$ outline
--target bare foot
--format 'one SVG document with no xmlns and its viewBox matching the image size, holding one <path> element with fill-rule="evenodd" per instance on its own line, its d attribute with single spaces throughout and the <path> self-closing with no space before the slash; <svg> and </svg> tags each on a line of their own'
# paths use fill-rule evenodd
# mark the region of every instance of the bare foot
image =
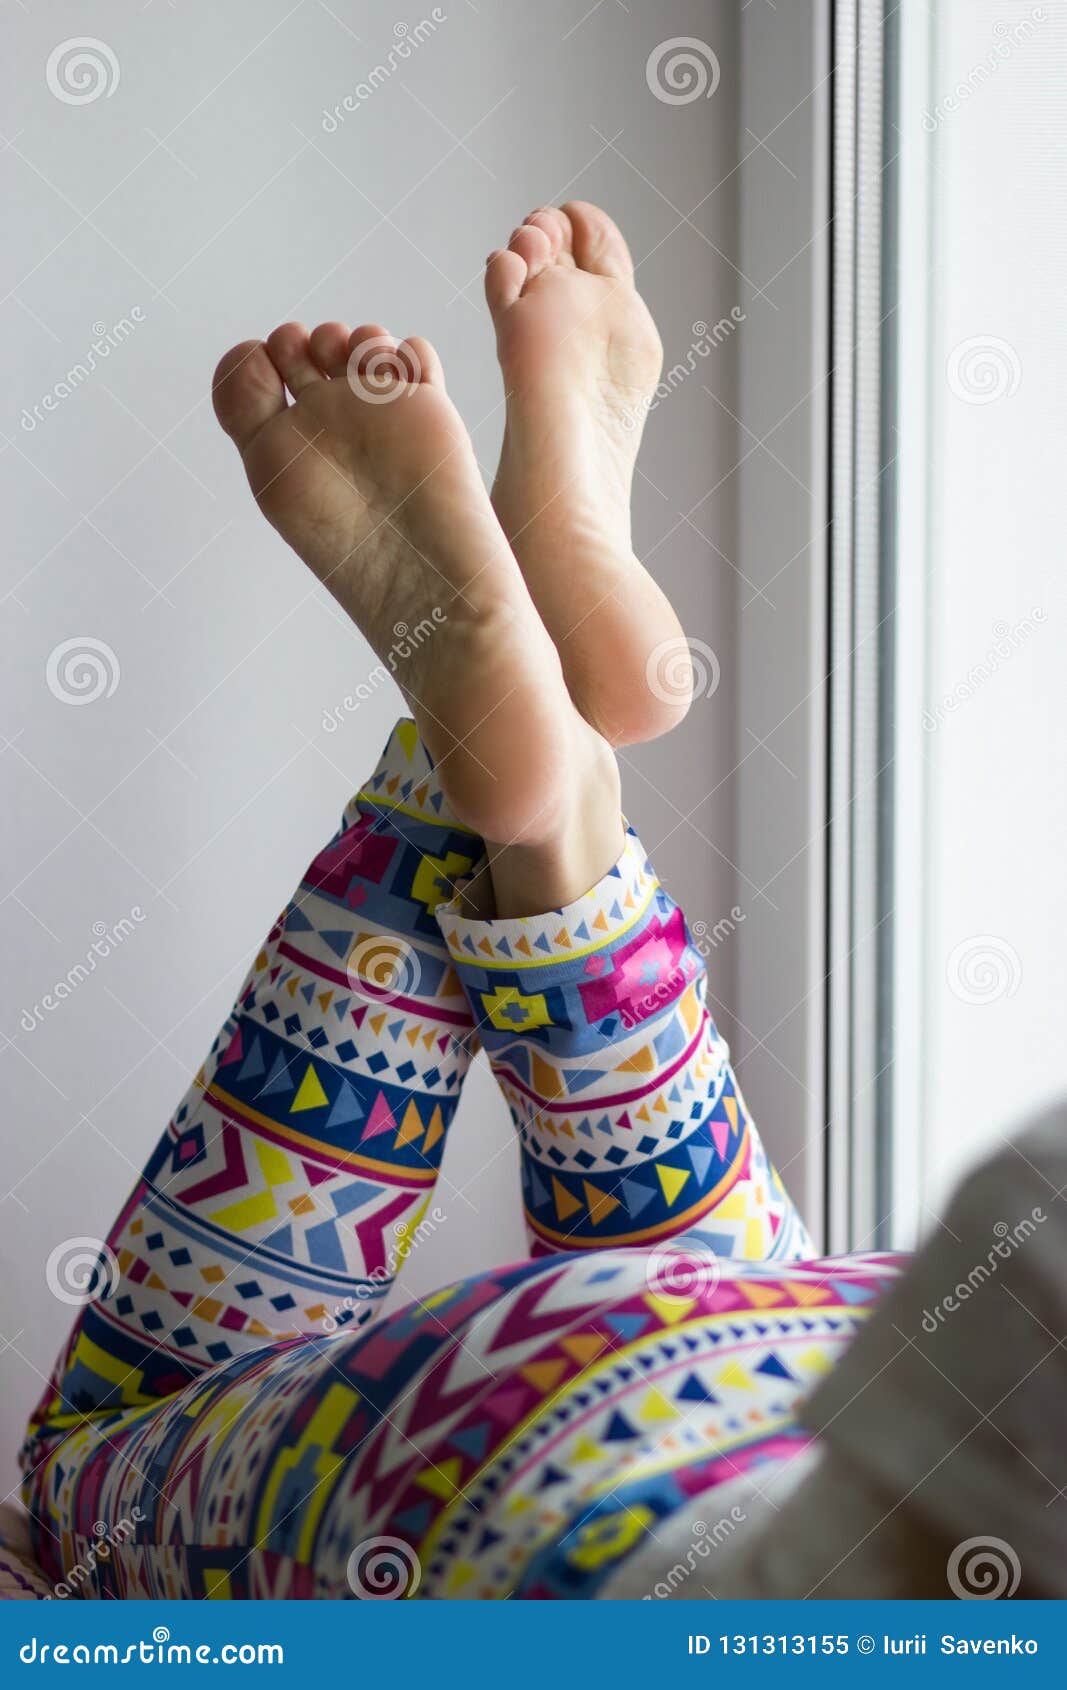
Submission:
<svg viewBox="0 0 1067 1690">
<path fill-rule="evenodd" d="M 492 501 L 547 628 L 559 649 L 568 686 L 579 710 L 613 745 L 642 741 L 666 732 L 685 715 L 688 692 L 653 685 L 656 670 L 684 671 L 687 648 L 674 609 L 631 550 L 630 487 L 645 415 L 660 373 L 662 350 L 651 316 L 634 288 L 631 256 L 614 222 L 595 206 L 574 202 L 530 213 L 505 250 L 490 255 L 484 278 L 507 395 L 507 424 Z"/>
<path fill-rule="evenodd" d="M 391 651 L 400 621 L 412 627 L 436 610 L 438 628 L 417 647 L 397 675 L 457 817 L 488 840 L 530 848 L 559 839 L 563 817 L 572 818 L 579 793 L 614 777 L 609 750 L 571 705 L 557 655 L 535 609 L 484 487 L 466 431 L 445 391 L 440 361 L 430 343 L 415 337 L 398 343 L 375 324 L 354 330 L 336 323 L 320 325 L 310 337 L 300 324 L 285 324 L 262 342 L 246 341 L 223 356 L 212 383 L 215 414 L 240 451 L 251 488 L 264 514 L 357 623 L 380 657 Z M 615 859 L 610 853 L 594 879 Z"/>
</svg>

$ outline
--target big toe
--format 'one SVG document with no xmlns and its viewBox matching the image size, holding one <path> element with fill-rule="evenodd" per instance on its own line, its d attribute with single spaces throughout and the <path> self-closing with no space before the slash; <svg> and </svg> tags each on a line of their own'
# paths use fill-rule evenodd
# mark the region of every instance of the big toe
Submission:
<svg viewBox="0 0 1067 1690">
<path fill-rule="evenodd" d="M 271 417 L 285 409 L 286 401 L 284 384 L 262 341 L 250 340 L 234 346 L 221 359 L 212 378 L 212 397 L 216 418 L 242 451 Z"/>
<path fill-rule="evenodd" d="M 571 226 L 573 256 L 578 267 L 593 274 L 629 281 L 633 276 L 633 264 L 626 242 L 613 220 L 600 208 L 587 202 L 570 201 L 562 209 Z"/>
</svg>

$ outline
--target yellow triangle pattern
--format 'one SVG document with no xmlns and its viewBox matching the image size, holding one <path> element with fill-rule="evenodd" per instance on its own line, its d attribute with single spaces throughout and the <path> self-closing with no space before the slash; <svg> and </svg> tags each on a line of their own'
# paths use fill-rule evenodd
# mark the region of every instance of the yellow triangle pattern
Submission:
<svg viewBox="0 0 1067 1690">
<path fill-rule="evenodd" d="M 557 1218 L 562 1221 L 581 1211 L 582 1207 L 580 1200 L 570 1194 L 556 1177 L 552 1175 L 552 1186 Z"/>
<path fill-rule="evenodd" d="M 650 1292 L 642 1299 L 663 1325 L 670 1326 L 676 1324 L 685 1319 L 696 1306 L 696 1300 L 663 1296 L 657 1293 Z"/>
<path fill-rule="evenodd" d="M 420 1137 L 425 1130 L 414 1099 L 411 1099 L 407 1105 L 395 1143 L 395 1148 L 399 1148 L 412 1142 Z"/>
<path fill-rule="evenodd" d="M 719 1374 L 715 1382 L 719 1385 L 734 1389 L 751 1390 L 755 1388 L 753 1378 L 735 1361 L 730 1361 Z"/>
<path fill-rule="evenodd" d="M 659 1389 L 653 1387 L 646 1395 L 641 1404 L 636 1417 L 641 1424 L 651 1425 L 664 1423 L 679 1418 L 678 1410 L 668 1400 Z"/>
<path fill-rule="evenodd" d="M 457 1493 L 461 1465 L 459 1456 L 435 1465 L 419 1475 L 416 1484 L 447 1502 Z"/>
<path fill-rule="evenodd" d="M 691 1171 L 673 1168 L 669 1166 L 657 1165 L 657 1173 L 668 1207 L 673 1205 L 691 1176 Z"/>
<path fill-rule="evenodd" d="M 620 1200 L 607 1193 L 601 1191 L 588 1181 L 583 1181 L 583 1187 L 590 1216 L 594 1225 L 598 1225 L 620 1206 Z"/>
<path fill-rule="evenodd" d="M 313 1065 L 309 1063 L 295 1097 L 290 1107 L 291 1113 L 322 1107 L 329 1102 Z"/>
<path fill-rule="evenodd" d="M 435 1105 L 431 1117 L 423 1147 L 423 1154 L 428 1153 L 444 1134 L 445 1128 L 439 1105 Z"/>
</svg>

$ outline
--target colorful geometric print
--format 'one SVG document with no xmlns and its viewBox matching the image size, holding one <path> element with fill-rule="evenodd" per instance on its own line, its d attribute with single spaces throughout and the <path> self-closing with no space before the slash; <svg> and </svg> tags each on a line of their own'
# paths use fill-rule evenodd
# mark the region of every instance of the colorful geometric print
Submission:
<svg viewBox="0 0 1067 1690">
<path fill-rule="evenodd" d="M 413 724 L 405 721 L 263 946 L 232 1012 L 110 1233 L 100 1271 L 101 1294 L 83 1309 L 31 1427 L 23 1463 L 40 1553 L 62 1569 L 94 1522 L 136 1505 L 145 1524 L 111 1568 L 117 1590 L 168 1593 L 343 1594 L 354 1520 L 389 1521 L 427 1546 L 427 1591 L 465 1584 L 494 1594 L 528 1552 L 505 1520 L 468 1570 L 462 1497 L 515 1429 L 591 1370 L 596 1400 L 625 1395 L 614 1352 L 639 1339 L 658 1373 L 681 1338 L 675 1302 L 616 1308 L 614 1325 L 588 1327 L 612 1283 L 660 1272 L 662 1249 L 687 1231 L 703 1262 L 791 1262 L 813 1253 L 802 1224 L 765 1155 L 706 1007 L 704 963 L 631 832 L 618 863 L 592 891 L 566 908 L 528 919 L 475 921 L 463 914 L 456 888 L 483 864 L 483 842 L 454 821 Z M 323 1336 L 373 1319 L 428 1205 L 472 1048 L 481 1037 L 522 1138 L 523 1192 L 535 1261 L 450 1288 L 365 1335 Z M 572 1482 L 541 1498 L 505 1487 L 523 1526 L 564 1519 L 573 1493 L 612 1466 L 570 1451 Z M 441 1435 L 442 1417 L 462 1443 L 419 1467 L 419 1451 Z M 461 1419 L 495 1379 L 506 1379 L 485 1423 Z M 853 1328 L 820 1311 L 810 1332 L 825 1346 Z M 619 1422 L 614 1435 L 593 1427 L 591 1442 L 629 1465 Z M 707 1423 L 699 1451 L 736 1445 L 731 1426 Z"/>
<path fill-rule="evenodd" d="M 749 1474 L 759 1495 L 759 1470 L 772 1471 L 808 1447 L 811 1434 L 794 1422 L 725 1456 L 715 1454 L 668 1471 L 647 1473 L 619 1481 L 610 1491 L 573 1510 L 565 1528 L 530 1558 L 512 1596 L 527 1600 L 568 1599 L 592 1600 L 604 1595 L 604 1587 L 628 1557 L 645 1549 L 676 1512 L 686 1511 L 693 1524 L 692 1551 L 685 1566 L 659 1569 L 663 1588 L 671 1590 L 681 1574 L 698 1573 L 703 1558 L 728 1543 L 740 1520 L 716 1501 L 715 1492 Z M 697 1600 L 712 1594 L 697 1576 L 685 1594 Z M 692 1520 L 693 1505 L 703 1497 L 702 1515 Z"/>
<path fill-rule="evenodd" d="M 729 1065 L 729 1053 L 707 1010 L 704 960 L 691 941 L 681 912 L 661 887 L 635 834 L 629 829 L 619 862 L 590 893 L 558 912 L 523 919 L 477 922 L 463 916 L 460 898 L 437 909 L 438 922 L 470 1001 L 479 1034 L 520 1134 L 524 1207 L 534 1251 L 646 1244 L 699 1228 L 719 1255 L 756 1259 L 813 1252 L 791 1204 L 765 1158 Z"/>
<path fill-rule="evenodd" d="M 136 1520 L 135 1533 L 95 1567 L 78 1594 L 123 1597 L 349 1597 L 352 1552 L 379 1541 L 400 1545 L 419 1582 L 395 1593 L 447 1599 L 595 1595 L 606 1577 L 675 1507 L 797 1444 L 795 1408 L 845 1347 L 895 1272 L 892 1258 L 872 1257 L 781 1269 L 770 1264 L 722 1264 L 722 1274 L 687 1296 L 659 1289 L 654 1251 L 620 1250 L 545 1260 L 466 1280 L 364 1332 L 273 1345 L 218 1368 L 152 1410 L 83 1427 L 44 1464 L 37 1495 L 61 1528 L 43 1547 L 50 1577 L 85 1561 L 95 1520 Z M 709 1258 L 678 1244 L 696 1285 Z"/>
<path fill-rule="evenodd" d="M 121 1277 L 116 1295 L 87 1305 L 35 1418 L 55 1431 L 84 1414 L 140 1405 L 171 1394 L 202 1371 L 278 1337 L 321 1332 L 325 1321 L 367 1321 L 389 1287 L 404 1243 L 429 1201 L 470 1055 L 471 1015 L 433 917 L 434 905 L 452 892 L 451 872 L 468 873 L 482 845 L 450 818 L 419 740 L 402 723 L 391 737 L 372 784 L 349 805 L 339 832 L 314 862 L 259 953 L 234 1008 L 107 1239 Z"/>
</svg>

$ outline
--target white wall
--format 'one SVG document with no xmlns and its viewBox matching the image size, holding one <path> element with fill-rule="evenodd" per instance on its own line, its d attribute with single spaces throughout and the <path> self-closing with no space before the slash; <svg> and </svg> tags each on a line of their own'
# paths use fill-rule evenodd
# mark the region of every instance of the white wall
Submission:
<svg viewBox="0 0 1067 1690">
<path fill-rule="evenodd" d="M 1067 580 L 1063 565 L 1063 492 L 1067 418 L 1067 341 L 1063 329 L 1067 284 L 1067 106 L 1067 5 L 1030 6 L 1026 0 L 951 0 L 937 9 L 929 87 L 906 108 L 901 121 L 929 135 L 930 270 L 911 269 L 906 309 L 926 291 L 930 344 L 905 350 L 930 372 L 927 550 L 901 559 L 904 570 L 926 569 L 927 648 L 924 682 L 900 705 L 902 730 L 923 764 L 926 812 L 924 899 L 904 887 L 895 920 L 922 933 L 919 991 L 924 1037 L 917 1105 L 899 1124 L 916 1139 L 919 1221 L 928 1219 L 964 1167 L 996 1144 L 1039 1102 L 1067 1090 L 1067 954 L 1067 798 L 1063 738 L 1067 693 Z M 901 1222 L 911 1205 L 901 1192 Z"/>
<path fill-rule="evenodd" d="M 737 272 L 737 20 L 734 6 L 698 0 L 444 4 L 446 19 L 332 135 L 320 121 L 431 7 L 266 0 L 82 7 L 9 8 L 2 188 L 8 229 L 1 290 L 7 394 L 0 471 L 6 516 L 4 835 L 0 1070 L 4 1086 L 0 1434 L 6 1462 L 71 1315 L 44 1287 L 44 1260 L 59 1240 L 103 1233 L 226 1009 L 259 939 L 385 738 L 396 702 L 381 696 L 330 738 L 321 718 L 371 666 L 368 650 L 257 515 L 205 398 L 219 351 L 286 318 L 376 320 L 435 339 L 487 470 L 498 448 L 502 409 L 478 274 L 484 256 L 536 202 L 575 195 L 603 201 L 623 222 L 672 364 L 686 357 L 698 321 L 714 322 L 736 303 L 748 314 L 741 333 L 760 332 L 768 311 Z M 637 493 L 637 533 L 693 634 L 719 655 L 723 683 L 667 745 L 627 757 L 627 807 L 693 919 L 712 925 L 737 899 L 732 791 L 737 677 L 733 633 L 738 584 L 733 512 L 735 345 L 725 344 L 652 415 Z M 511 1132 L 485 1073 L 474 1075 L 447 1155 L 441 1200 L 450 1220 L 407 1267 L 418 1290 L 522 1251 Z M 669 36 L 697 36 L 715 48 L 723 74 L 713 97 L 674 107 L 652 97 L 644 73 L 649 51 Z M 111 96 L 71 105 L 49 91 L 44 67 L 54 46 L 91 28 L 115 53 L 121 76 Z M 106 641 L 121 667 L 117 690 L 84 709 L 62 704 L 45 683 L 49 653 L 79 635 Z M 26 1032 L 23 1015 L 134 905 L 145 913 L 137 932 L 60 1008 Z M 105 331 L 137 307 L 146 319 L 93 376 L 30 429 L 24 416 Z M 714 953 L 716 997 L 730 1004 L 742 929 Z"/>
</svg>

